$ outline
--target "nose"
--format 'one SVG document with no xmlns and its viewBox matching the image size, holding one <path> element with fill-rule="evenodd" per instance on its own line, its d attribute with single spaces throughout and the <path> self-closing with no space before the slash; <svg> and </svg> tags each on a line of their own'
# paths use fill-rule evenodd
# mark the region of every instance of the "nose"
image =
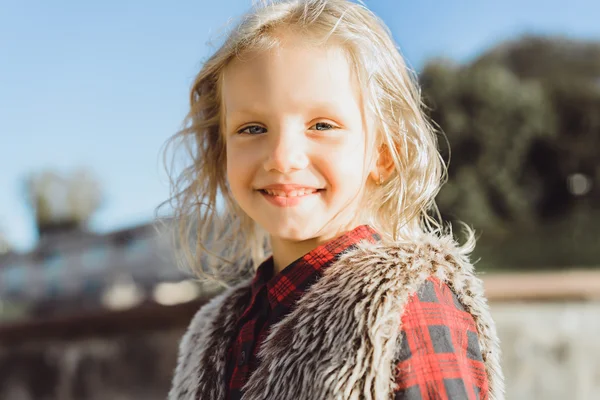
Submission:
<svg viewBox="0 0 600 400">
<path fill-rule="evenodd" d="M 282 130 L 276 134 L 271 136 L 271 141 L 264 167 L 266 171 L 276 171 L 282 173 L 288 173 L 297 170 L 305 169 L 309 164 L 309 159 L 306 150 L 306 146 L 304 132 L 300 130 L 297 132 L 291 129 Z"/>
</svg>

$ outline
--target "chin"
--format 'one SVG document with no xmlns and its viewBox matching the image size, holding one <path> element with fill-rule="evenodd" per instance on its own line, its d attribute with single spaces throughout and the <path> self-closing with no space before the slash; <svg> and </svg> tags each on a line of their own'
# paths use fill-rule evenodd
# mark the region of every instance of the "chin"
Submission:
<svg viewBox="0 0 600 400">
<path fill-rule="evenodd" d="M 315 232 L 310 232 L 309 229 L 301 228 L 300 229 L 296 226 L 292 227 L 288 226 L 269 226 L 269 229 L 266 229 L 271 236 L 276 238 L 285 240 L 298 242 L 307 240 L 311 239 L 315 237 Z"/>
</svg>

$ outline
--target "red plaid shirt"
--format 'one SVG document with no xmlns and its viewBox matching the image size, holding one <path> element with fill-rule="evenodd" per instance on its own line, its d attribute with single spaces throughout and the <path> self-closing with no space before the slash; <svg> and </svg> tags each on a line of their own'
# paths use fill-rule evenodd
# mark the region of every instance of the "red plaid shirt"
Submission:
<svg viewBox="0 0 600 400">
<path fill-rule="evenodd" d="M 410 300 L 402 317 L 402 344 L 397 357 L 395 400 L 464 399 L 488 399 L 487 377 L 478 344 L 476 327 L 472 316 L 466 312 L 450 288 L 431 277 Z M 251 285 L 251 301 L 237 323 L 238 333 L 235 342 L 228 348 L 226 365 L 227 399 L 240 399 L 243 393 L 241 389 L 258 365 L 257 353 L 271 326 L 279 321 L 290 311 L 292 306 L 308 288 L 322 276 L 323 270 L 332 264 L 342 252 L 347 251 L 362 240 L 379 241 L 381 237 L 369 226 L 359 226 L 353 230 L 313 250 L 286 267 L 278 276 L 273 276 L 272 257 L 265 261 L 258 269 Z"/>
</svg>

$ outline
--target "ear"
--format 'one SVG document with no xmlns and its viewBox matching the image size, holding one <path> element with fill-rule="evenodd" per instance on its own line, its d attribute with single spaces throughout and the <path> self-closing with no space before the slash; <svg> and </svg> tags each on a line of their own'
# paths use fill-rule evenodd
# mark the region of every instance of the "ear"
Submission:
<svg viewBox="0 0 600 400">
<path fill-rule="evenodd" d="M 375 184 L 379 185 L 381 182 L 385 182 L 393 172 L 395 167 L 392 155 L 388 146 L 383 144 L 378 147 L 375 161 L 369 175 Z"/>
</svg>

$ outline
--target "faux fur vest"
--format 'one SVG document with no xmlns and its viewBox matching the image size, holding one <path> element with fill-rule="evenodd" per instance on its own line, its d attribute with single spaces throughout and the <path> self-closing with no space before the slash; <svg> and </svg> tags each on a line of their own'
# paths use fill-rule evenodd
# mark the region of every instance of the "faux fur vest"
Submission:
<svg viewBox="0 0 600 400">
<path fill-rule="evenodd" d="M 351 399 L 392 399 L 394 390 L 394 358 L 401 344 L 400 319 L 408 300 L 428 277 L 435 276 L 452 288 L 465 308 L 474 318 L 478 330 L 479 342 L 488 376 L 491 400 L 504 399 L 503 375 L 499 363 L 500 351 L 494 323 L 489 312 L 481 281 L 476 277 L 466 254 L 462 254 L 450 237 L 439 238 L 429 235 L 416 242 L 389 245 L 361 243 L 357 248 L 342 255 L 339 260 L 325 270 L 323 276 L 305 292 L 291 312 L 272 327 L 259 352 L 260 363 L 245 386 L 243 400 L 269 399 L 290 400 Z M 236 323 L 245 306 L 250 290 L 250 282 L 246 281 L 217 296 L 197 312 L 181 342 L 178 362 L 168 400 L 225 399 L 225 363 L 227 346 L 234 340 Z"/>
</svg>

